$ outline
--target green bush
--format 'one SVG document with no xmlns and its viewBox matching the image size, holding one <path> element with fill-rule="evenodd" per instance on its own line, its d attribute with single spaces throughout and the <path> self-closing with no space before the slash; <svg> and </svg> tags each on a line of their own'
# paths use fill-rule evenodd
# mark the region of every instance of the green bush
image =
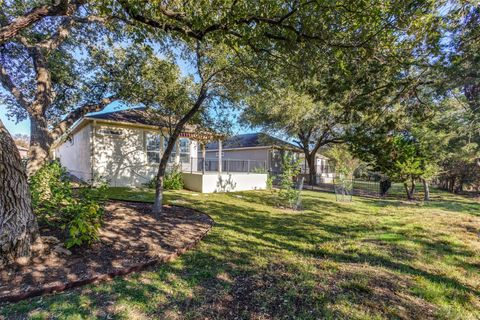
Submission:
<svg viewBox="0 0 480 320">
<path fill-rule="evenodd" d="M 103 219 L 104 210 L 103 205 L 106 199 L 106 190 L 107 186 L 104 184 L 96 188 L 87 187 L 80 189 L 78 197 L 73 198 L 71 204 L 65 208 L 65 223 L 62 227 L 68 231 L 68 236 L 65 243 L 67 248 L 84 244 L 90 244 L 98 239 L 99 230 Z"/>
<path fill-rule="evenodd" d="M 83 187 L 74 191 L 68 176 L 66 169 L 61 166 L 58 161 L 54 161 L 42 167 L 30 180 L 30 186 L 34 211 L 42 223 L 64 230 L 66 234 L 65 245 L 69 248 L 77 245 L 88 244 L 98 239 L 99 230 L 103 217 L 103 205 L 105 200 L 106 188 L 106 184 L 96 188 L 90 187 Z"/>
<path fill-rule="evenodd" d="M 267 176 L 266 186 L 267 190 L 272 191 L 273 189 L 273 182 L 274 178 L 272 174 L 269 173 Z"/>
<path fill-rule="evenodd" d="M 184 185 L 183 178 L 181 171 L 179 170 L 178 166 L 174 165 L 171 169 L 167 170 L 167 171 L 164 177 L 164 190 L 179 190 L 183 189 Z M 155 177 L 151 179 L 151 180 L 144 184 L 146 188 L 156 188 L 156 177 Z"/>
<path fill-rule="evenodd" d="M 183 178 L 182 174 L 178 167 L 179 166 L 173 166 L 171 170 L 169 170 L 165 176 L 164 183 L 164 189 L 169 190 L 179 190 L 183 189 L 184 185 Z"/>
<path fill-rule="evenodd" d="M 63 208 L 69 205 L 73 196 L 73 192 L 68 179 L 68 175 L 66 169 L 62 167 L 58 161 L 54 161 L 41 167 L 30 180 L 30 187 L 32 199 L 32 204 L 36 214 L 41 222 L 54 225 L 58 225 L 61 224 Z"/>
</svg>

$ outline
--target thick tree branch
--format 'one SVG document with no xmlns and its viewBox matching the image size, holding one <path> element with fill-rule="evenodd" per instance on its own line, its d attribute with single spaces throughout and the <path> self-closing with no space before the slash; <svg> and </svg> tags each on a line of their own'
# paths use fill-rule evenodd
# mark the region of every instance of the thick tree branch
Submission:
<svg viewBox="0 0 480 320">
<path fill-rule="evenodd" d="M 3 65 L 0 64 L 0 82 L 15 98 L 21 107 L 25 109 L 28 112 L 30 106 L 28 102 L 25 98 L 21 91 L 17 88 L 11 79 Z"/>
<path fill-rule="evenodd" d="M 187 27 L 183 27 L 172 24 L 161 23 L 153 19 L 147 17 L 139 13 L 125 0 L 119 0 L 120 5 L 121 5 L 129 17 L 134 20 L 154 28 L 163 30 L 167 32 L 174 31 L 192 38 L 199 40 L 203 38 L 202 34 Z M 178 18 L 180 15 L 166 16 L 172 18 Z"/>
<path fill-rule="evenodd" d="M 1 44 L 18 35 L 20 31 L 45 17 L 50 16 L 68 15 L 71 14 L 73 7 L 77 5 L 77 3 L 81 3 L 84 1 L 77 1 L 73 6 L 69 4 L 69 0 L 60 0 L 58 1 L 52 1 L 52 5 L 46 5 L 34 8 L 28 12 L 24 15 L 15 19 L 9 24 L 0 28 L 0 44 Z"/>
<path fill-rule="evenodd" d="M 44 114 L 47 108 L 51 103 L 53 101 L 54 95 L 50 71 L 47 64 L 47 61 L 43 52 L 39 47 L 34 47 L 29 50 L 33 61 L 34 68 L 36 75 L 36 90 L 34 100 L 30 109 L 32 115 L 37 115 Z"/>
<path fill-rule="evenodd" d="M 54 141 L 61 136 L 78 120 L 87 114 L 91 112 L 97 112 L 102 110 L 108 105 L 116 100 L 118 100 L 114 97 L 102 99 L 101 103 L 95 104 L 88 104 L 75 109 L 71 113 L 67 115 L 65 119 L 56 124 L 51 132 L 51 136 Z"/>
</svg>

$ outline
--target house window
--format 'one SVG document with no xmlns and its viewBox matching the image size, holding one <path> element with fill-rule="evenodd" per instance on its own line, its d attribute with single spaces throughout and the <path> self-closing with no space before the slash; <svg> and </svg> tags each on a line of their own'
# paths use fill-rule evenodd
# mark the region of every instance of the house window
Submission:
<svg viewBox="0 0 480 320">
<path fill-rule="evenodd" d="M 182 163 L 186 163 L 190 162 L 190 140 L 187 138 L 180 138 L 179 140 L 179 144 L 180 160 Z"/>
<path fill-rule="evenodd" d="M 146 143 L 147 159 L 147 163 L 155 164 L 159 164 L 160 162 L 160 136 L 159 134 L 155 134 L 147 133 L 146 136 Z"/>
</svg>

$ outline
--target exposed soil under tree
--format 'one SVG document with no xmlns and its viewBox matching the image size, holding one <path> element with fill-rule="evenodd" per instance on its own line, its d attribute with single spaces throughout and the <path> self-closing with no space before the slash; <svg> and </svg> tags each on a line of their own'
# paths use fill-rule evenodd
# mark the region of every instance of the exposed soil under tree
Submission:
<svg viewBox="0 0 480 320">
<path fill-rule="evenodd" d="M 155 218 L 151 213 L 151 204 L 123 202 L 116 201 L 107 203 L 104 224 L 100 233 L 100 240 L 91 246 L 73 249 L 70 254 L 55 251 L 57 244 L 52 235 L 52 231 L 44 228 L 40 230 L 43 241 L 43 247 L 36 248 L 30 264 L 24 265 L 14 264 L 0 270 L 0 300 L 10 300 L 15 296 L 39 295 L 39 290 L 51 292 L 53 288 L 58 288 L 54 291 L 62 290 L 74 283 L 90 283 L 89 279 L 103 279 L 115 275 L 123 274 L 129 271 L 141 269 L 146 264 L 169 260 L 193 245 L 201 239 L 210 229 L 214 221 L 208 216 L 192 209 L 174 206 L 164 206 L 162 216 Z"/>
</svg>

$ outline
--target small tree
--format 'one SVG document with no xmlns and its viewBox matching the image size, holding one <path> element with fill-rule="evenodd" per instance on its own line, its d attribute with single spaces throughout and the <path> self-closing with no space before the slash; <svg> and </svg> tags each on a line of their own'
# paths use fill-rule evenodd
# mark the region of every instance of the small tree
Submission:
<svg viewBox="0 0 480 320">
<path fill-rule="evenodd" d="M 211 44 L 204 44 L 197 41 L 177 45 L 177 53 L 171 53 L 173 59 L 169 60 L 156 54 L 150 46 L 146 45 L 134 46 L 125 50 L 121 49 L 113 51 L 114 59 L 103 57 L 105 71 L 115 75 L 119 75 L 112 89 L 124 101 L 145 106 L 166 142 L 165 147 L 161 156 L 155 182 L 155 202 L 152 209 L 155 214 L 160 214 L 162 210 L 164 186 L 168 163 L 177 141 L 181 134 L 187 127 L 196 129 L 196 133 L 200 135 L 207 131 L 218 122 L 216 111 L 232 107 L 235 101 L 239 101 L 242 90 L 242 72 L 238 65 L 234 55 L 225 55 L 229 50 L 227 46 Z M 182 59 L 192 67 L 192 74 L 188 76 L 182 76 L 180 70 L 172 60 L 177 58 Z"/>
<path fill-rule="evenodd" d="M 294 179 L 297 177 L 300 172 L 300 160 L 295 160 L 291 153 L 286 152 L 282 158 L 282 169 L 280 177 L 280 190 L 278 195 L 281 205 L 290 208 L 295 208 L 300 195 L 300 190 L 295 189 L 295 183 Z"/>
<path fill-rule="evenodd" d="M 360 160 L 353 156 L 349 151 L 347 145 L 335 145 L 330 148 L 323 154 L 328 157 L 330 161 L 334 163 L 335 168 L 335 172 L 337 176 L 341 175 L 347 178 L 352 179 L 356 169 L 360 166 Z"/>
<path fill-rule="evenodd" d="M 311 96 L 297 92 L 293 87 L 274 87 L 250 96 L 246 99 L 249 107 L 245 109 L 242 115 L 244 122 L 254 127 L 259 126 L 268 130 L 277 131 L 290 137 L 294 137 L 296 143 L 303 151 L 309 171 L 309 180 L 311 184 L 317 184 L 317 163 L 316 165 L 317 154 L 321 147 L 342 142 L 340 117 L 337 106 L 333 104 L 327 105 L 319 101 L 315 101 Z"/>
<path fill-rule="evenodd" d="M 419 153 L 418 146 L 414 140 L 410 137 L 407 137 L 403 135 L 397 135 L 392 138 L 393 149 L 391 155 L 393 159 L 392 166 L 389 168 L 385 168 L 386 173 L 393 181 L 402 182 L 404 185 L 408 200 L 413 200 L 416 185 L 416 181 L 420 178 L 425 171 L 424 162 L 425 158 Z"/>
</svg>

